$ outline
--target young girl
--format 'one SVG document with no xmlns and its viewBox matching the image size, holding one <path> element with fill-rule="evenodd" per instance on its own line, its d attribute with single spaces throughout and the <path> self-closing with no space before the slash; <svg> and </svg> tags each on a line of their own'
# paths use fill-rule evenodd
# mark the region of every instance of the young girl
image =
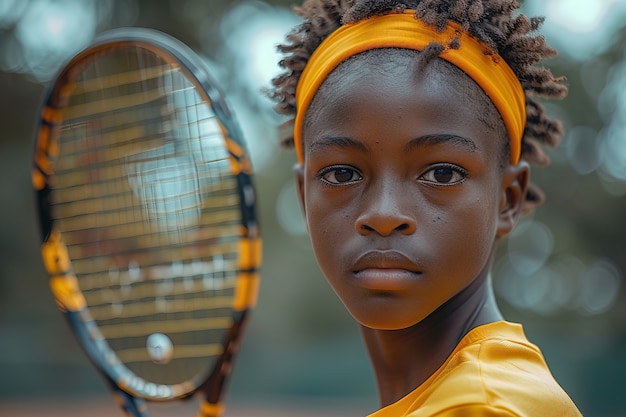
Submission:
<svg viewBox="0 0 626 417">
<path fill-rule="evenodd" d="M 541 193 L 529 184 L 529 163 L 547 163 L 541 144 L 555 145 L 561 134 L 560 124 L 547 116 L 536 97 L 563 97 L 567 89 L 546 69 L 536 66 L 538 61 L 555 54 L 535 32 L 541 22 L 518 13 L 519 4 L 512 0 L 309 0 L 295 10 L 303 19 L 280 48 L 286 55 L 281 64 L 287 71 L 274 80 L 278 112 L 294 116 L 292 133 L 284 143 L 294 145 L 297 154 L 296 181 L 313 248 L 323 274 L 361 328 L 377 380 L 382 408 L 370 416 L 580 416 L 579 411 L 551 374 L 539 349 L 527 340 L 520 325 L 504 321 L 494 300 L 490 275 L 496 243 L 513 230 L 520 216 L 541 201 Z"/>
</svg>

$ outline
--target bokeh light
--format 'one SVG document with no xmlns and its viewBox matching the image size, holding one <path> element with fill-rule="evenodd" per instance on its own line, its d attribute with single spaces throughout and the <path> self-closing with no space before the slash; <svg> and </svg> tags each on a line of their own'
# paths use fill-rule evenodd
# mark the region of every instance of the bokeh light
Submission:
<svg viewBox="0 0 626 417">
<path fill-rule="evenodd" d="M 46 0 L 36 0 L 31 2 L 16 27 L 15 34 L 22 48 L 22 70 L 26 71 L 39 80 L 47 80 L 55 74 L 60 66 L 70 54 L 87 45 L 95 33 L 97 21 L 95 9 L 91 1 L 67 0 L 53 2 Z"/>
<path fill-rule="evenodd" d="M 608 176 L 621 181 L 626 181 L 626 58 L 624 58 L 610 69 L 605 87 L 602 91 L 599 101 L 599 106 L 608 117 L 608 123 L 604 128 L 600 136 L 602 149 L 601 147 L 603 160 L 602 169 Z"/>
<path fill-rule="evenodd" d="M 612 35 L 624 25 L 623 17 L 626 12 L 626 0 L 596 0 L 592 1 L 582 0 L 530 0 L 525 2 L 525 8 L 530 14 L 545 16 L 548 23 L 544 27 L 542 31 L 554 46 L 562 53 L 566 54 L 575 60 L 586 61 L 592 56 L 600 53 L 612 44 L 611 39 Z"/>
<path fill-rule="evenodd" d="M 499 296 L 518 309 L 542 315 L 554 315 L 566 312 L 586 316 L 601 315 L 614 306 L 620 291 L 623 276 L 613 261 L 602 258 L 591 259 L 588 263 L 569 253 L 556 253 L 554 249 L 554 238 L 548 226 L 531 218 L 526 220 L 509 236 L 506 253 L 499 258 L 494 268 L 494 274 L 496 278 L 495 287 Z"/>
<path fill-rule="evenodd" d="M 599 167 L 605 154 L 602 143 L 598 138 L 598 133 L 594 128 L 587 126 L 575 126 L 569 129 L 567 140 L 564 144 L 565 152 L 571 165 L 578 174 L 585 175 L 595 172 Z"/>
<path fill-rule="evenodd" d="M 617 1 L 613 0 L 598 0 L 591 2 L 583 0 L 553 0 L 545 2 L 546 14 L 558 25 L 565 27 L 574 32 L 584 33 L 588 34 L 596 30 L 598 26 L 602 23 L 605 16 L 611 7 Z"/>
<path fill-rule="evenodd" d="M 0 28 L 5 29 L 11 27 L 15 22 L 19 20 L 26 9 L 28 5 L 28 1 L 14 0 L 0 0 Z"/>
</svg>

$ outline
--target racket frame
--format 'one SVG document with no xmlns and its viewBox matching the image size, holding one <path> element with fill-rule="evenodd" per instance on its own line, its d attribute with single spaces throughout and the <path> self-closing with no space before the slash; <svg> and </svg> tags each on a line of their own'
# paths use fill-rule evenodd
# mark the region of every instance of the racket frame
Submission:
<svg viewBox="0 0 626 417">
<path fill-rule="evenodd" d="M 162 32 L 145 28 L 120 28 L 99 35 L 90 46 L 77 54 L 64 65 L 48 90 L 40 112 L 41 120 L 37 132 L 32 180 L 36 195 L 42 238 L 42 254 L 45 268 L 50 276 L 50 283 L 56 302 L 88 357 L 112 388 L 116 401 L 129 416 L 148 416 L 145 401 L 164 401 L 187 398 L 202 390 L 205 394 L 200 409 L 201 416 L 218 416 L 223 411 L 222 398 L 250 311 L 256 304 L 259 282 L 258 270 L 261 263 L 261 244 L 255 211 L 256 201 L 252 178 L 252 169 L 238 125 L 203 61 L 185 44 Z M 237 180 L 242 221 L 239 248 L 237 283 L 233 306 L 233 323 L 224 342 L 224 351 L 210 373 L 172 386 L 145 381 L 121 364 L 100 333 L 89 313 L 86 301 L 79 287 L 77 278 L 74 274 L 67 249 L 50 213 L 50 179 L 54 174 L 54 162 L 58 153 L 56 131 L 61 123 L 64 103 L 57 100 L 65 94 L 62 90 L 77 65 L 95 54 L 102 53 L 121 46 L 136 46 L 154 53 L 169 63 L 177 65 L 215 113 L 222 129 L 232 171 Z"/>
</svg>

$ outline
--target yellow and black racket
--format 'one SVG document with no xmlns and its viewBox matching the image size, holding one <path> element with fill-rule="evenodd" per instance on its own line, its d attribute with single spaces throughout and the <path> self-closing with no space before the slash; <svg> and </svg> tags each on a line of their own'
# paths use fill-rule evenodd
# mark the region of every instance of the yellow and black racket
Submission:
<svg viewBox="0 0 626 417">
<path fill-rule="evenodd" d="M 146 402 L 187 398 L 198 392 L 204 393 L 199 416 L 218 416 L 223 410 L 222 395 L 248 314 L 255 304 L 258 291 L 261 244 L 255 214 L 255 194 L 251 179 L 251 167 L 239 128 L 200 58 L 182 43 L 158 31 L 134 28 L 109 31 L 68 62 L 52 84 L 42 107 L 34 159 L 33 182 L 36 191 L 42 236 L 42 255 L 55 299 L 90 359 L 110 383 L 116 398 L 128 416 L 148 416 Z"/>
</svg>

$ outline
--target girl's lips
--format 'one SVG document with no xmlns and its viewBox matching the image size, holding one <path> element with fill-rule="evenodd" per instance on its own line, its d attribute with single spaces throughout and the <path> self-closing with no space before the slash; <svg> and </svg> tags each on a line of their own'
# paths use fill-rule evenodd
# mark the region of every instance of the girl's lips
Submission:
<svg viewBox="0 0 626 417">
<path fill-rule="evenodd" d="M 368 289 L 383 291 L 397 291 L 405 289 L 414 284 L 416 280 L 421 274 L 420 267 L 407 256 L 400 252 L 391 250 L 380 251 L 380 249 L 366 252 L 358 257 L 352 269 L 354 277 L 358 280 L 359 285 Z"/>
<path fill-rule="evenodd" d="M 406 289 L 415 283 L 421 273 L 405 270 L 407 269 L 387 268 L 367 268 L 362 270 L 354 272 L 354 276 L 358 281 L 359 285 L 367 289 L 382 291 L 398 291 Z"/>
</svg>

